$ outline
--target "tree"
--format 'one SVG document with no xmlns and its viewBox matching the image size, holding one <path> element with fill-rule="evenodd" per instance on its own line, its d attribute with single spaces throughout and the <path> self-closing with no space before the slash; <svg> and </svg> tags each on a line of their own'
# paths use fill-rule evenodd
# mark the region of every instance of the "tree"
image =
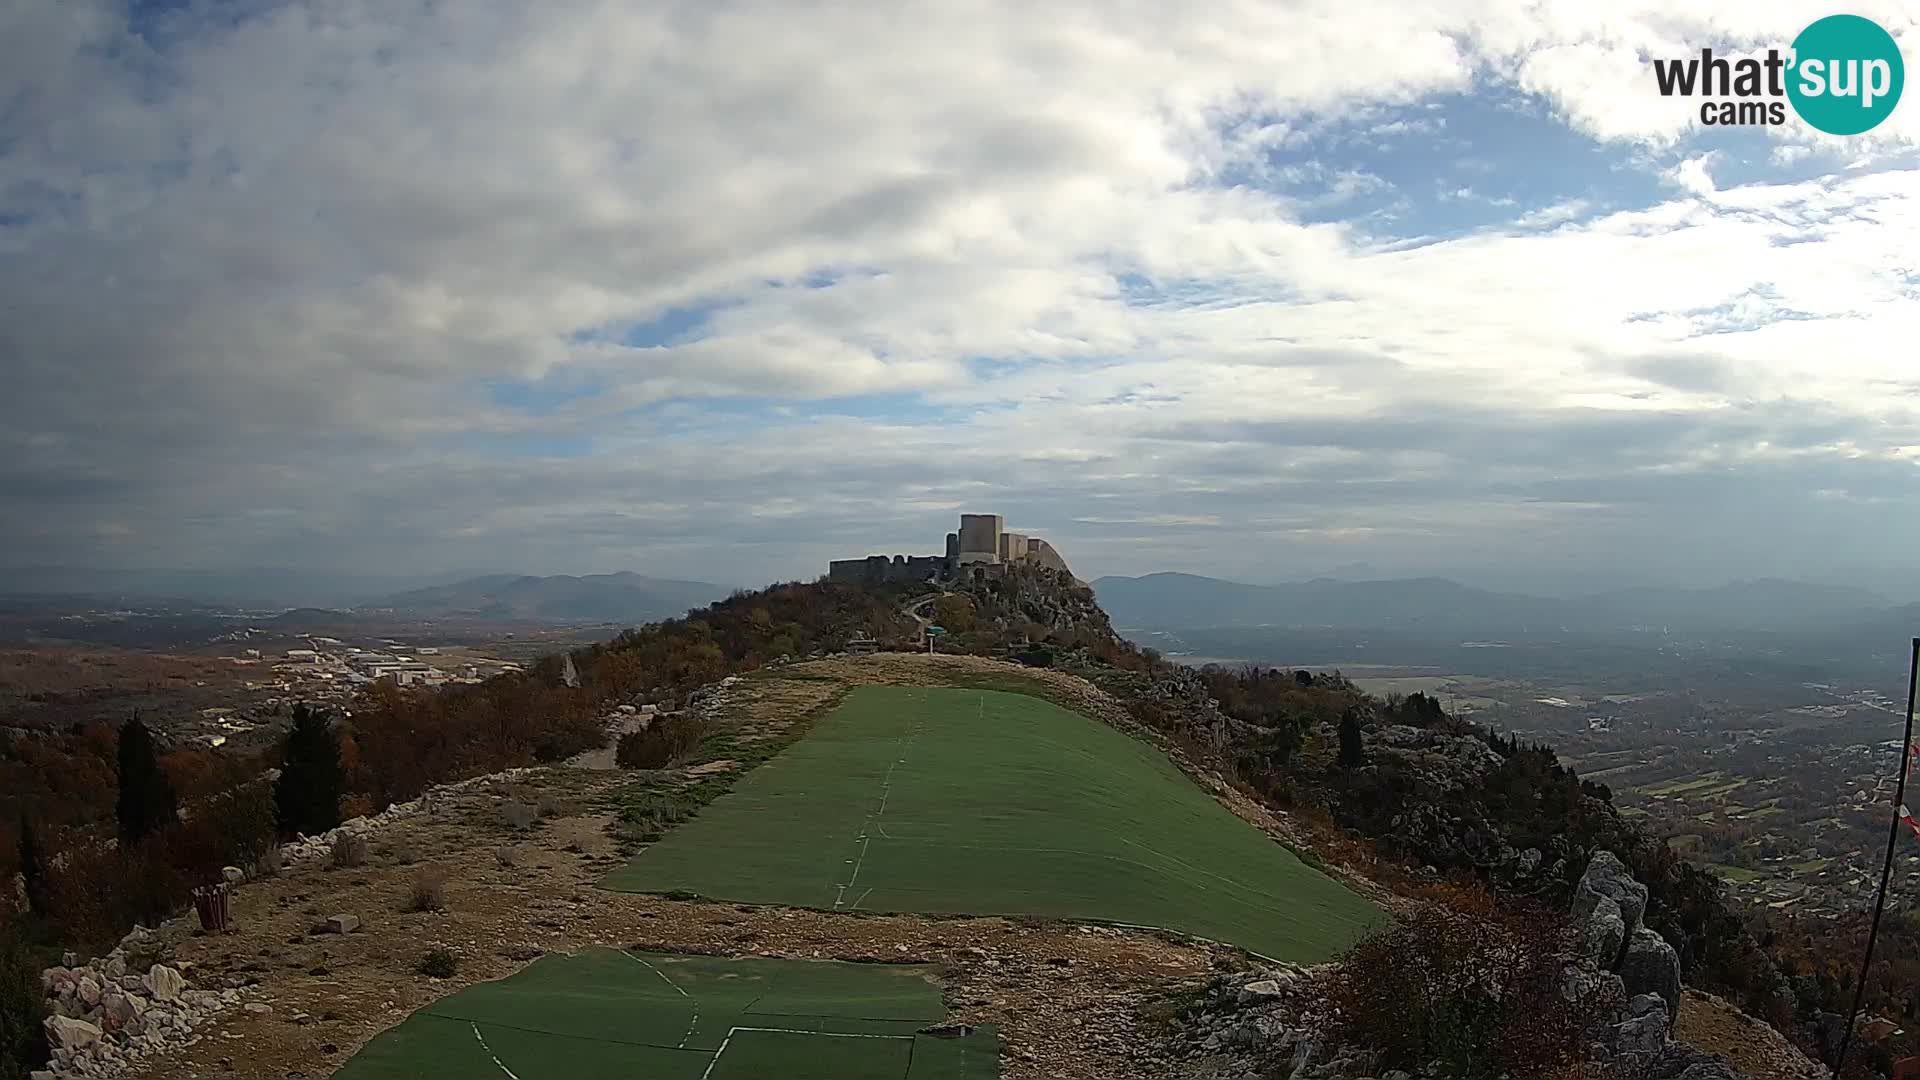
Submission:
<svg viewBox="0 0 1920 1080">
<path fill-rule="evenodd" d="M 177 795 L 160 766 L 152 733 L 136 715 L 121 728 L 118 744 L 118 791 L 116 814 L 121 838 L 124 843 L 137 843 L 157 830 L 178 821 Z"/>
<path fill-rule="evenodd" d="M 43 1025 L 48 1005 L 39 979 L 43 964 L 29 950 L 21 937 L 17 925 L 0 926 L 0 1079 L 24 1078 L 47 1063 L 49 1055 Z"/>
<path fill-rule="evenodd" d="M 20 814 L 18 842 L 18 861 L 25 886 L 28 903 L 33 912 L 44 915 L 48 907 L 45 868 L 33 822 L 24 811 Z"/>
<path fill-rule="evenodd" d="M 274 790 L 276 817 L 281 833 L 317 835 L 339 824 L 339 804 L 345 783 L 339 742 L 327 714 L 304 705 L 296 707 L 286 745 L 282 769 Z"/>
<path fill-rule="evenodd" d="M 1354 708 L 1348 708 L 1343 714 L 1338 726 L 1339 748 L 1339 765 L 1345 769 L 1352 769 L 1364 765 L 1366 761 L 1358 710 Z"/>
<path fill-rule="evenodd" d="M 961 594 L 951 594 L 940 598 L 934 605 L 934 614 L 936 623 L 952 633 L 959 634 L 969 632 L 974 629 L 976 622 L 974 605 L 969 598 Z"/>
</svg>

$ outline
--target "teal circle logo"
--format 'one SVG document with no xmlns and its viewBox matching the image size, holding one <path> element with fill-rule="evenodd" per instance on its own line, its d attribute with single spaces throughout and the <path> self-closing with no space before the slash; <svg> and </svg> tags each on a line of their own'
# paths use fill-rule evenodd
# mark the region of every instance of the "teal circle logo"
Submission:
<svg viewBox="0 0 1920 1080">
<path fill-rule="evenodd" d="M 1806 123 L 1825 133 L 1844 136 L 1865 133 L 1886 119 L 1899 101 L 1904 83 L 1904 65 L 1899 46 L 1889 33 L 1873 21 L 1860 16 L 1843 14 L 1825 17 L 1807 26 L 1792 43 L 1794 58 L 1786 92 L 1795 110 Z"/>
</svg>

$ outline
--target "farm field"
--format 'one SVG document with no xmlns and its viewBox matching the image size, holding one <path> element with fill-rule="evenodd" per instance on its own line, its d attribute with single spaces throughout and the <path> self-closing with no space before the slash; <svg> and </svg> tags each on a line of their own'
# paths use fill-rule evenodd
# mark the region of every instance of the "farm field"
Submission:
<svg viewBox="0 0 1920 1080">
<path fill-rule="evenodd" d="M 612 890 L 662 893 L 684 891 L 715 899 L 858 912 L 1024 915 L 1156 927 L 1226 942 L 1278 959 L 1314 963 L 1340 952 L 1383 919 L 1376 908 L 1223 808 L 1155 749 L 1107 726 L 1029 695 L 980 690 L 860 687 L 794 746 L 743 778 L 736 787 L 601 882 Z"/>
<path fill-rule="evenodd" d="M 777 1076 L 794 1080 L 990 1080 L 997 1076 L 998 1034 L 990 1028 L 930 1035 L 920 1029 L 940 1026 L 946 1014 L 933 969 L 921 965 L 886 965 L 758 958 L 727 959 L 594 948 L 571 956 L 547 956 L 505 980 L 475 985 L 426 1007 L 378 1037 L 334 1074 L 336 1080 L 395 1080 L 451 1076 L 554 1080 L 616 1076 L 668 1080 L 728 1080 Z"/>
</svg>

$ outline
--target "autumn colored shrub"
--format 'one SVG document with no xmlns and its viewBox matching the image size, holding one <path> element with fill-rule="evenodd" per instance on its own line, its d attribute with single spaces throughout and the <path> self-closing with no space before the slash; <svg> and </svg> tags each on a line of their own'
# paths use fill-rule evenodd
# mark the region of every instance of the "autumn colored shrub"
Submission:
<svg viewBox="0 0 1920 1080">
<path fill-rule="evenodd" d="M 1437 1062 L 1444 1074 L 1457 1077 L 1538 1076 L 1578 1057 L 1581 1021 L 1558 992 L 1560 946 L 1566 944 L 1565 924 L 1550 915 L 1481 915 L 1432 906 L 1366 938 L 1345 955 L 1336 999 L 1350 1038 L 1380 1050 L 1387 1064 L 1411 1070 Z"/>
<path fill-rule="evenodd" d="M 644 730 L 623 735 L 616 749 L 616 763 L 623 768 L 648 769 L 663 768 L 680 760 L 696 746 L 705 731 L 705 725 L 696 719 L 683 717 L 661 717 Z"/>
<path fill-rule="evenodd" d="M 447 872 L 439 866 L 428 866 L 419 871 L 412 885 L 407 910 L 415 912 L 443 911 L 446 906 L 446 896 Z"/>
</svg>

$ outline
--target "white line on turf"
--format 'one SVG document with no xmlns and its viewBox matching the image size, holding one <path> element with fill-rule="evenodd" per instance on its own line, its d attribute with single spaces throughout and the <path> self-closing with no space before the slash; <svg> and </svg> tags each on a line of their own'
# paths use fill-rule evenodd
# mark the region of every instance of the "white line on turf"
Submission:
<svg viewBox="0 0 1920 1080">
<path fill-rule="evenodd" d="M 625 950 L 621 950 L 622 954 L 652 971 L 683 997 L 693 1003 L 693 1013 L 688 1027 L 677 1047 L 685 1048 L 699 1022 L 698 1000 L 675 983 L 663 972 L 647 961 Z"/>
<path fill-rule="evenodd" d="M 736 1026 L 729 1029 L 702 1076 L 702 1080 L 707 1080 L 718 1061 L 725 1052 L 733 1036 L 741 1032 L 766 1032 L 799 1034 L 819 1037 L 881 1039 L 912 1041 L 914 1036 L 858 1033 L 837 1033 L 785 1028 Z"/>
<path fill-rule="evenodd" d="M 877 809 L 866 818 L 857 837 L 861 842 L 861 848 L 857 859 L 853 860 L 854 868 L 847 881 L 837 887 L 835 910 L 841 909 L 845 903 L 845 894 L 856 882 L 871 841 L 870 830 L 878 831 L 883 837 L 888 837 L 882 819 L 889 801 L 894 773 L 898 766 L 906 762 L 914 742 L 925 726 L 924 715 L 909 731 L 902 734 L 895 744 L 901 755 L 892 762 L 883 778 L 882 794 Z"/>
<path fill-rule="evenodd" d="M 470 1023 L 470 1027 L 476 1039 L 493 1062 L 510 1080 L 519 1080 L 516 1074 L 501 1062 L 499 1058 L 492 1051 L 486 1042 L 476 1023 Z"/>
</svg>

